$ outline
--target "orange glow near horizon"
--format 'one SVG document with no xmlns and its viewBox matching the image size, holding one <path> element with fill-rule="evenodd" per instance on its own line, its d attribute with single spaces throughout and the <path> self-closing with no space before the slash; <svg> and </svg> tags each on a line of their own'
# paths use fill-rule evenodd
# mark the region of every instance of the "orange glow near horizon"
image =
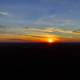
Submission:
<svg viewBox="0 0 80 80">
<path fill-rule="evenodd" d="M 52 39 L 48 39 L 49 44 L 50 43 L 53 43 L 55 41 Z"/>
<path fill-rule="evenodd" d="M 77 40 L 64 38 L 61 38 L 57 36 L 46 35 L 43 37 L 35 37 L 29 36 L 19 35 L 15 35 L 8 34 L 4 35 L 0 35 L 0 42 L 21 42 L 19 41 L 24 42 L 37 42 L 46 43 L 50 43 L 63 42 L 68 42 L 77 41 Z M 79 41 L 80 41 L 80 39 L 78 40 Z"/>
<path fill-rule="evenodd" d="M 17 42 L 23 41 L 24 42 L 39 42 L 46 43 L 50 43 L 63 42 L 80 42 L 80 39 L 68 38 L 64 38 L 56 36 L 47 35 L 43 37 L 44 36 L 40 37 L 35 37 L 29 36 L 19 35 L 15 35 L 8 34 L 4 35 L 0 35 L 0 42 L 12 42 L 10 41 L 14 42 L 18 41 Z"/>
<path fill-rule="evenodd" d="M 59 38 L 56 37 L 53 37 L 49 38 L 43 39 L 44 42 L 51 43 L 59 42 L 60 41 Z"/>
</svg>

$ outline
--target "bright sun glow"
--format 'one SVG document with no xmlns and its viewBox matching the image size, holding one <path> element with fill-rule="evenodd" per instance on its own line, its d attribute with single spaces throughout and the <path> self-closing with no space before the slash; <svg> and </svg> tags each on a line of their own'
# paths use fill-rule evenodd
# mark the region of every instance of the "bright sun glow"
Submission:
<svg viewBox="0 0 80 80">
<path fill-rule="evenodd" d="M 50 43 L 53 43 L 53 39 L 48 39 L 49 44 Z"/>
</svg>

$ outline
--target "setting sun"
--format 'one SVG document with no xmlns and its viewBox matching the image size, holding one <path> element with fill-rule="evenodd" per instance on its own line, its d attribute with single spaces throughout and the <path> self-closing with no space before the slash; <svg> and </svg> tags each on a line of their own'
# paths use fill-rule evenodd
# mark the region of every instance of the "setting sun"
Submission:
<svg viewBox="0 0 80 80">
<path fill-rule="evenodd" d="M 50 43 L 54 42 L 53 39 L 48 39 L 49 44 Z"/>
<path fill-rule="evenodd" d="M 47 41 L 48 43 L 52 43 L 60 41 L 59 40 L 59 38 L 58 37 L 54 37 L 52 38 L 48 38 Z"/>
</svg>

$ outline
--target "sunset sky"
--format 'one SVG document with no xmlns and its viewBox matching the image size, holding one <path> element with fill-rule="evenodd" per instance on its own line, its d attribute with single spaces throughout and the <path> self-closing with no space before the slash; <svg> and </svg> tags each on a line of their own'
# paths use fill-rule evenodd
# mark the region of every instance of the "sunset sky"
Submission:
<svg viewBox="0 0 80 80">
<path fill-rule="evenodd" d="M 61 41 L 68 41 L 66 42 L 73 41 L 79 41 L 80 43 L 80 0 L 0 0 L 0 41 L 32 41 L 47 41 L 48 39 L 52 39 L 56 41 L 58 40 Z"/>
</svg>

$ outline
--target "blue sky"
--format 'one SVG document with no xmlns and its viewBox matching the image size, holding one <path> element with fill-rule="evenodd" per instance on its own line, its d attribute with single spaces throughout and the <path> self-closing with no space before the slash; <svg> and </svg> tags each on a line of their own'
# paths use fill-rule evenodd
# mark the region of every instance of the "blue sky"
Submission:
<svg viewBox="0 0 80 80">
<path fill-rule="evenodd" d="M 55 18 L 57 19 L 66 20 L 72 20 L 74 24 L 74 20 L 77 27 L 79 25 L 80 17 L 80 0 L 0 0 L 0 11 L 2 11 L 9 14 L 10 15 L 12 16 L 7 16 L 3 17 L 3 23 L 10 23 L 8 22 L 16 24 L 22 24 L 26 25 L 30 24 L 34 21 L 38 20 L 42 18 L 52 16 L 56 16 L 54 17 L 56 18 L 53 17 L 53 20 L 55 20 Z M 65 22 L 61 22 L 62 23 L 59 25 L 63 26 L 61 24 L 65 24 L 63 23 Z M 58 23 L 56 25 L 58 24 L 58 26 L 60 22 L 56 22 Z M 51 20 L 50 17 L 49 19 Z"/>
<path fill-rule="evenodd" d="M 35 27 L 40 27 L 42 28 L 51 26 L 49 27 L 53 28 L 62 29 L 64 30 L 64 29 L 69 31 L 70 29 L 73 33 L 74 30 L 76 30 L 80 30 L 80 0 L 0 0 L 0 25 L 4 25 L 13 27 L 14 29 L 14 26 L 18 26 L 22 27 L 26 26 L 28 27 L 30 26 L 34 28 Z M 63 36 L 65 36 L 70 34 L 65 33 L 67 34 L 64 34 L 63 32 L 63 35 L 62 34 L 61 32 L 62 37 Z M 80 36 L 79 33 L 78 35 L 76 36 Z M 70 36 L 72 35 L 71 33 Z M 75 31 L 76 33 L 77 31 Z M 78 31 L 78 33 L 80 32 Z M 54 35 L 54 32 L 53 33 Z"/>
</svg>

